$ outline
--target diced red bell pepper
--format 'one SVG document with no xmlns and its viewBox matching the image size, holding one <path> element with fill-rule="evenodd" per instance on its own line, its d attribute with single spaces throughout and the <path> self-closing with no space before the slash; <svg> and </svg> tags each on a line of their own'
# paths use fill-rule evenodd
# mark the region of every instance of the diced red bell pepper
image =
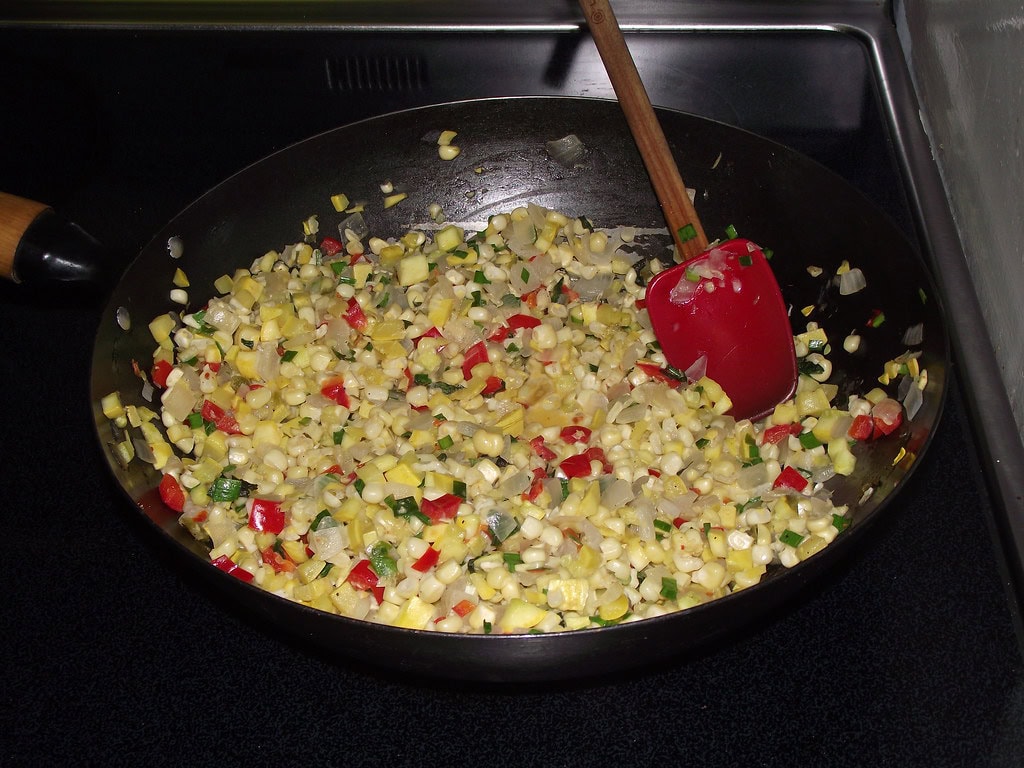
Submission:
<svg viewBox="0 0 1024 768">
<path fill-rule="evenodd" d="M 863 441 L 869 440 L 874 435 L 874 422 L 871 416 L 866 414 L 862 414 L 855 417 L 848 431 L 848 436 L 854 440 Z"/>
<path fill-rule="evenodd" d="M 212 422 L 216 428 L 228 434 L 240 434 L 241 431 L 235 417 L 216 404 L 209 400 L 204 400 L 200 413 L 201 416 L 205 421 Z"/>
<path fill-rule="evenodd" d="M 176 480 L 172 475 L 164 475 L 159 485 L 159 493 L 162 500 L 169 508 L 177 512 L 182 512 L 185 499 L 185 493 Z"/>
<path fill-rule="evenodd" d="M 342 316 L 351 327 L 358 331 L 363 331 L 367 327 L 368 321 L 366 314 L 357 300 L 353 297 L 348 300 L 347 309 L 343 312 Z"/>
<path fill-rule="evenodd" d="M 151 371 L 151 379 L 153 384 L 160 388 L 166 388 L 167 384 L 167 377 L 174 368 L 167 360 L 157 360 L 154 364 Z"/>
<path fill-rule="evenodd" d="M 806 488 L 809 482 L 802 474 L 793 467 L 787 466 L 782 471 L 773 483 L 773 489 L 786 488 L 801 492 Z"/>
<path fill-rule="evenodd" d="M 350 571 L 346 579 L 355 589 L 368 590 L 378 585 L 378 578 L 371 568 L 369 559 L 363 559 L 358 562 Z"/>
<path fill-rule="evenodd" d="M 379 584 L 379 579 L 372 569 L 368 558 L 358 562 L 351 570 L 346 578 L 346 582 L 350 583 L 356 589 L 372 592 L 378 604 L 383 601 L 384 587 Z"/>
<path fill-rule="evenodd" d="M 538 286 L 538 287 L 522 295 L 521 300 L 529 306 L 532 307 L 536 307 L 538 302 L 538 295 L 543 286 Z"/>
<path fill-rule="evenodd" d="M 494 342 L 504 342 L 512 333 L 512 329 L 508 326 L 499 326 L 488 338 L 488 340 Z"/>
<path fill-rule="evenodd" d="M 512 315 L 508 319 L 508 326 L 512 329 L 534 328 L 541 324 L 541 320 L 529 314 L 520 313 Z"/>
<path fill-rule="evenodd" d="M 562 439 L 568 443 L 577 443 L 588 444 L 591 438 L 592 432 L 589 428 L 581 426 L 567 426 L 561 430 L 560 435 Z"/>
<path fill-rule="evenodd" d="M 488 352 L 485 342 L 481 341 L 476 343 L 467 349 L 465 353 L 462 368 L 464 379 L 468 381 L 472 378 L 472 371 L 475 366 L 488 361 Z"/>
<path fill-rule="evenodd" d="M 577 301 L 580 297 L 579 293 L 572 288 L 568 286 L 563 283 L 561 286 L 561 294 L 565 296 L 568 301 L 571 302 Z"/>
<path fill-rule="evenodd" d="M 681 383 L 679 380 L 667 374 L 664 369 L 652 363 L 640 361 L 636 363 L 636 367 L 642 371 L 648 376 L 656 381 L 664 383 L 677 388 Z"/>
<path fill-rule="evenodd" d="M 443 333 L 436 327 L 433 326 L 421 335 L 413 339 L 414 348 L 418 346 L 421 340 L 425 338 L 441 338 Z"/>
<path fill-rule="evenodd" d="M 429 547 L 423 555 L 411 566 L 414 570 L 424 573 L 438 563 L 440 552 L 432 547 Z"/>
<path fill-rule="evenodd" d="M 489 396 L 501 391 L 505 388 L 505 384 L 504 380 L 496 376 L 492 376 L 487 379 L 485 387 L 482 391 L 481 394 L 485 396 Z"/>
<path fill-rule="evenodd" d="M 467 599 L 466 598 L 453 606 L 452 611 L 461 617 L 464 617 L 473 611 L 476 606 L 473 602 Z"/>
<path fill-rule="evenodd" d="M 420 506 L 421 513 L 427 516 L 434 523 L 442 522 L 453 519 L 456 515 L 463 499 L 456 495 L 447 493 L 435 499 L 423 499 Z"/>
<path fill-rule="evenodd" d="M 351 402 L 346 390 L 345 390 L 343 377 L 333 377 L 326 380 L 321 386 L 321 395 L 346 408 L 351 408 Z"/>
<path fill-rule="evenodd" d="M 280 501 L 257 498 L 253 500 L 249 516 L 248 527 L 258 532 L 280 533 L 285 525 L 285 515 Z"/>
<path fill-rule="evenodd" d="M 321 242 L 320 247 L 321 253 L 325 256 L 330 257 L 335 255 L 344 249 L 344 244 L 334 238 L 326 237 Z"/>
<path fill-rule="evenodd" d="M 761 436 L 761 445 L 771 444 L 776 445 L 780 443 L 790 435 L 799 435 L 803 428 L 798 424 L 781 424 L 771 426 L 764 431 Z"/>
<path fill-rule="evenodd" d="M 272 548 L 274 546 L 269 546 L 260 552 L 264 563 L 272 568 L 277 573 L 288 572 L 292 572 L 296 570 L 296 565 L 290 560 L 284 557 Z"/>
<path fill-rule="evenodd" d="M 544 488 L 543 483 L 546 478 L 546 474 L 543 469 L 538 467 L 533 470 L 534 476 L 533 480 L 529 489 L 522 494 L 522 498 L 527 501 L 535 501 L 543 491 Z"/>
<path fill-rule="evenodd" d="M 556 453 L 546 446 L 542 436 L 538 436 L 530 440 L 531 447 L 538 457 L 545 461 L 549 461 L 553 460 L 557 457 Z"/>
<path fill-rule="evenodd" d="M 572 456 L 562 461 L 559 467 L 568 478 L 585 477 L 592 475 L 591 462 L 598 461 L 601 465 L 601 471 L 608 474 L 613 468 L 607 461 L 602 449 L 595 446 L 578 455 Z"/>
<path fill-rule="evenodd" d="M 609 462 L 602 448 L 594 446 L 588 449 L 586 453 L 593 462 L 595 460 L 600 462 L 602 466 L 602 471 L 606 474 L 611 472 L 613 468 Z"/>
<path fill-rule="evenodd" d="M 872 408 L 871 415 L 873 420 L 875 437 L 885 436 L 890 434 L 901 426 L 903 419 L 902 407 L 899 402 L 891 398 L 884 398 Z"/>
<path fill-rule="evenodd" d="M 226 555 L 222 555 L 211 561 L 214 566 L 227 573 L 234 576 L 244 582 L 251 583 L 254 578 L 253 574 L 237 565 Z"/>
</svg>

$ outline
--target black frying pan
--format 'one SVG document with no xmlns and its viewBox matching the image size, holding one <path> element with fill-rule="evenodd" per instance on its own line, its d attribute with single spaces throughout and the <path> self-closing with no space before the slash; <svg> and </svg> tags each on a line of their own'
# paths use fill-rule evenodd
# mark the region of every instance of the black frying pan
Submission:
<svg viewBox="0 0 1024 768">
<path fill-rule="evenodd" d="M 318 213 L 322 233 L 330 233 L 341 219 L 328 200 L 339 190 L 368 203 L 365 215 L 374 235 L 398 235 L 427 220 L 429 204 L 440 203 L 450 221 L 483 222 L 488 215 L 531 201 L 574 215 L 588 215 L 597 226 L 635 225 L 645 229 L 665 228 L 658 205 L 617 103 L 587 99 L 519 98 L 456 103 L 399 112 L 330 131 L 272 155 L 231 177 L 187 208 L 158 233 L 127 270 L 106 306 L 94 348 L 92 394 L 98 435 L 117 483 L 159 530 L 184 567 L 197 569 L 212 588 L 223 590 L 239 609 L 329 651 L 399 671 L 471 680 L 545 680 L 611 673 L 691 652 L 773 610 L 864 542 L 863 531 L 880 513 L 899 514 L 892 502 L 929 443 L 944 401 L 949 352 L 938 296 L 918 254 L 891 222 L 838 176 L 791 150 L 735 128 L 677 112 L 658 113 L 688 184 L 697 190 L 696 205 L 711 238 L 729 226 L 776 253 L 772 263 L 798 330 L 808 321 L 797 309 L 811 304 L 836 347 L 854 329 L 864 338 L 858 353 L 833 352 L 833 380 L 844 394 L 873 388 L 885 362 L 909 349 L 902 339 L 908 328 L 923 323 L 923 342 L 914 345 L 929 376 L 923 403 L 915 417 L 890 437 L 859 446 L 856 474 L 831 480 L 835 503 L 854 505 L 852 525 L 827 548 L 791 570 L 776 569 L 753 588 L 686 611 L 629 624 L 549 635 L 469 636 L 397 629 L 339 617 L 300 606 L 241 582 L 208 564 L 208 557 L 154 493 L 160 474 L 139 461 L 122 468 L 108 449 L 116 438 L 97 401 L 117 389 L 125 403 L 143 404 L 133 361 L 148 369 L 154 344 L 146 326 L 155 315 L 180 309 L 167 298 L 175 268 L 189 274 L 194 310 L 214 293 L 213 280 L 266 252 L 302 238 L 301 221 Z M 550 157 L 544 143 L 574 132 L 587 148 L 581 163 L 568 168 Z M 868 288 L 843 298 L 828 279 L 845 258 L 866 272 Z M 451 163 L 439 160 L 434 139 L 445 129 L 457 130 L 462 154 Z M 382 210 L 379 184 L 389 180 L 409 197 L 393 209 Z M 185 246 L 180 261 L 169 257 L 167 242 L 174 236 Z M 865 325 L 878 309 L 885 312 L 886 322 L 874 329 Z M 661 251 L 669 240 L 648 237 L 647 246 Z M 809 264 L 823 268 L 820 278 L 807 273 Z"/>
</svg>

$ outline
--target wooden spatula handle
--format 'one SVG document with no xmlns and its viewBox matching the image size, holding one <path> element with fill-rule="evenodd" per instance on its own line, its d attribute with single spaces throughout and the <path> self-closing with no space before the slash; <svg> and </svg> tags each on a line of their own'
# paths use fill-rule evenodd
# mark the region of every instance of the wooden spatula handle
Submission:
<svg viewBox="0 0 1024 768">
<path fill-rule="evenodd" d="M 48 209 L 47 205 L 6 193 L 0 192 L 0 277 L 13 278 L 14 256 L 25 232 L 41 213 Z"/>
<path fill-rule="evenodd" d="M 648 172 L 666 220 L 684 260 L 688 260 L 702 253 L 707 247 L 707 239 L 652 106 L 608 0 L 579 0 L 597 48 Z M 696 236 L 684 242 L 679 242 L 678 231 L 688 225 L 693 225 Z"/>
</svg>

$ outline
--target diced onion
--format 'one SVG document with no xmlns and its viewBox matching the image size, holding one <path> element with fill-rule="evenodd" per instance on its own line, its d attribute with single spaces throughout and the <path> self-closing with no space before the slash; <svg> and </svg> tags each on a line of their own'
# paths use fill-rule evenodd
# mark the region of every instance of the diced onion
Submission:
<svg viewBox="0 0 1024 768">
<path fill-rule="evenodd" d="M 839 293 L 844 296 L 853 294 L 862 290 L 866 287 L 867 283 L 862 271 L 858 268 L 852 268 L 844 272 L 839 277 Z"/>
<path fill-rule="evenodd" d="M 560 139 L 549 141 L 545 144 L 547 152 L 555 161 L 564 166 L 570 168 L 581 162 L 585 155 L 586 147 L 576 134 L 570 134 Z"/>
</svg>

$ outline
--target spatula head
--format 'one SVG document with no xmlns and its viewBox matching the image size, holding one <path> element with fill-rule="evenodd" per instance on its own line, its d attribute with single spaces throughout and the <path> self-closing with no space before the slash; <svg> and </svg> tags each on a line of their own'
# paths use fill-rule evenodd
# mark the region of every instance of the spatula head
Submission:
<svg viewBox="0 0 1024 768">
<path fill-rule="evenodd" d="M 646 304 L 654 332 L 670 365 L 681 370 L 699 369 L 703 357 L 705 374 L 719 383 L 734 403 L 730 414 L 737 418 L 759 418 L 771 412 L 777 404 L 791 397 L 797 386 L 797 369 L 792 332 L 785 303 L 774 275 L 762 250 L 749 240 L 735 239 L 714 246 L 697 258 L 659 273 L 647 285 Z"/>
</svg>

